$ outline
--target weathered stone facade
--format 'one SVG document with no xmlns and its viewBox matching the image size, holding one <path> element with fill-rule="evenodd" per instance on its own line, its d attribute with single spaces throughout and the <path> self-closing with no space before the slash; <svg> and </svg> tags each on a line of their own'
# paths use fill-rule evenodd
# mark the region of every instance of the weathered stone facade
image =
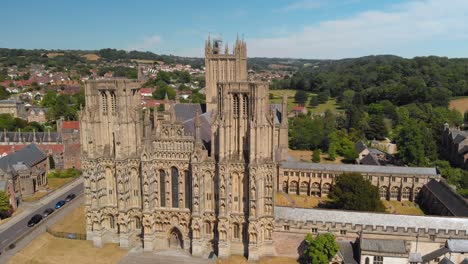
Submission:
<svg viewBox="0 0 468 264">
<path fill-rule="evenodd" d="M 342 174 L 355 172 L 361 174 L 373 184 L 379 188 L 381 199 L 388 200 L 407 200 L 414 201 L 424 185 L 428 183 L 431 179 L 441 179 L 435 168 L 402 167 L 392 166 L 380 166 L 360 165 L 338 164 L 321 164 L 297 162 L 283 162 L 278 167 L 278 190 L 288 193 L 321 197 L 326 197 L 330 191 L 334 183 L 336 177 Z"/>
<path fill-rule="evenodd" d="M 276 171 L 275 157 L 281 158 L 287 148 L 287 121 L 269 107 L 267 83 L 247 81 L 245 42 L 239 40 L 234 44 L 235 60 L 240 60 L 245 66 L 229 68 L 231 55 L 220 55 L 216 43 L 207 43 L 207 95 L 212 95 L 212 103 L 204 117 L 210 119 L 209 126 L 202 126 L 199 112 L 189 123 L 194 126 L 187 130 L 187 123 L 177 118 L 174 105 L 168 104 L 164 112 L 142 112 L 138 83 L 127 80 L 88 81 L 85 85 L 86 106 L 80 113 L 81 126 L 82 166 L 85 185 L 87 234 L 97 247 L 107 242 L 119 243 L 123 248 L 141 243 L 145 251 L 173 248 L 182 248 L 196 256 L 205 256 L 213 252 L 222 258 L 234 254 L 247 256 L 254 260 L 266 255 L 274 254 L 272 235 L 274 225 L 273 196 Z M 222 66 L 221 61 L 229 57 Z"/>
</svg>

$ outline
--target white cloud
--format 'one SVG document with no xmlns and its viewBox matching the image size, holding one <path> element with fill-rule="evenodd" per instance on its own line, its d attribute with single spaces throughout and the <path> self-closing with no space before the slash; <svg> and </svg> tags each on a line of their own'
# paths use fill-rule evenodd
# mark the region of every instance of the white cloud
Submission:
<svg viewBox="0 0 468 264">
<path fill-rule="evenodd" d="M 303 0 L 299 1 L 293 2 L 286 6 L 280 9 L 280 11 L 291 11 L 295 10 L 312 9 L 316 9 L 322 7 L 323 3 L 321 0 Z"/>
<path fill-rule="evenodd" d="M 405 56 L 413 56 L 422 54 L 403 54 L 408 50 L 417 48 L 416 52 L 425 53 L 429 52 L 430 48 L 424 49 L 436 42 L 440 44 L 443 40 L 452 45 L 454 41 L 468 40 L 468 6 L 468 0 L 453 0 L 449 2 L 442 0 L 417 0 L 394 6 L 389 11 L 368 11 L 359 13 L 349 18 L 327 21 L 305 26 L 299 31 L 276 37 L 248 39 L 249 56 L 282 57 L 330 58 L 356 57 L 373 54 L 395 54 Z"/>
<path fill-rule="evenodd" d="M 162 43 L 162 38 L 158 35 L 152 35 L 154 36 L 146 37 L 145 37 L 141 43 L 132 45 L 128 48 L 128 50 L 147 51 L 154 49 L 157 46 Z"/>
</svg>

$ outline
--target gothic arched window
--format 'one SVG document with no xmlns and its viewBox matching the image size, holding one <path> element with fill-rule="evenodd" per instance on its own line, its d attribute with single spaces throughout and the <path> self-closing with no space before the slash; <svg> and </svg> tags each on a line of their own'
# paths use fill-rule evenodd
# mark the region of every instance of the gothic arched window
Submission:
<svg viewBox="0 0 468 264">
<path fill-rule="evenodd" d="M 192 197 L 192 187 L 191 189 L 192 180 L 190 171 L 186 170 L 184 171 L 185 177 L 185 207 L 191 209 L 192 207 L 192 201 L 191 203 Z"/>
<path fill-rule="evenodd" d="M 239 115 L 239 98 L 237 94 L 234 94 L 233 97 L 233 113 L 234 117 L 238 117 Z"/>
<path fill-rule="evenodd" d="M 163 169 L 159 170 L 159 177 L 160 193 L 160 197 L 161 197 L 160 201 L 161 207 L 165 207 L 166 206 L 165 201 L 166 201 L 165 196 L 165 191 L 166 193 L 165 186 L 165 173 Z"/>
<path fill-rule="evenodd" d="M 172 207 L 174 208 L 178 208 L 179 206 L 179 201 L 178 197 L 179 191 L 179 179 L 178 181 L 179 175 L 178 170 L 176 167 L 172 167 L 171 170 L 171 180 L 172 186 L 171 190 L 172 196 Z"/>
</svg>

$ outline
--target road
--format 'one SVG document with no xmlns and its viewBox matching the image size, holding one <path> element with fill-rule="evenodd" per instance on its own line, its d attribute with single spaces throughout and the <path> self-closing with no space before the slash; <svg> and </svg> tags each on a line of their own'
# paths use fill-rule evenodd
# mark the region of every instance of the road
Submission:
<svg viewBox="0 0 468 264">
<path fill-rule="evenodd" d="M 36 214 L 43 214 L 44 210 L 48 208 L 55 208 L 55 204 L 60 200 L 64 200 L 68 194 L 74 193 L 78 196 L 79 194 L 83 193 L 83 185 L 84 184 L 80 183 L 68 191 L 60 195 L 54 199 L 44 204 L 35 210 L 30 213 L 29 215 L 23 216 L 23 218 L 5 230 L 1 231 L 0 236 L 0 253 L 4 247 L 5 248 L 15 241 L 18 237 L 24 235 L 28 231 L 36 227 L 28 227 L 27 224 L 31 217 Z M 60 189 L 56 191 L 60 193 Z M 15 221 L 13 219 L 9 221 Z"/>
</svg>

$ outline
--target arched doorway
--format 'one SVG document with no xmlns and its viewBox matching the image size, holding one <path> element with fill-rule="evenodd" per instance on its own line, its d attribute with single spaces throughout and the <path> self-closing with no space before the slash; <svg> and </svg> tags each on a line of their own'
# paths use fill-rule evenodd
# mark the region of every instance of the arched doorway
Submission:
<svg viewBox="0 0 468 264">
<path fill-rule="evenodd" d="M 174 227 L 170 232 L 169 235 L 169 247 L 173 249 L 183 249 L 183 238 L 181 233 L 178 229 Z"/>
</svg>

